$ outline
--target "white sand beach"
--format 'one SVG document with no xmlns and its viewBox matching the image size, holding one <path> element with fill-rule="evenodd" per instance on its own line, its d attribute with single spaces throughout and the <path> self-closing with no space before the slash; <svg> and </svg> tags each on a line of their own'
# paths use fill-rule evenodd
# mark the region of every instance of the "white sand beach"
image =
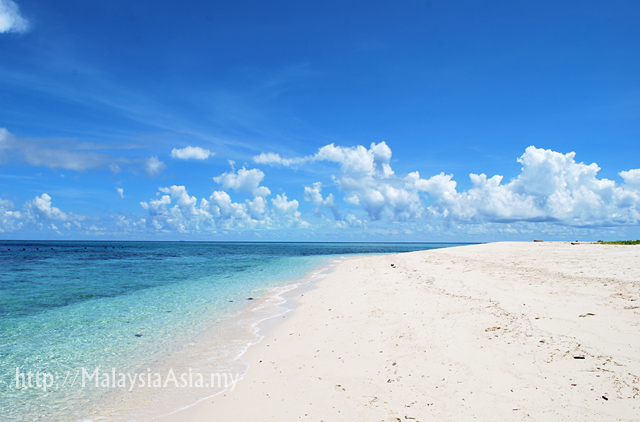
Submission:
<svg viewBox="0 0 640 422">
<path fill-rule="evenodd" d="M 509 242 L 459 247 L 402 254 L 353 258 L 342 263 L 310 290 L 297 292 L 297 307 L 265 330 L 266 338 L 243 355 L 251 367 L 235 389 L 205 400 L 183 411 L 155 419 L 159 422 L 250 421 L 464 421 L 473 419 L 487 421 L 522 420 L 545 421 L 640 421 L 640 247 L 589 244 Z"/>
</svg>

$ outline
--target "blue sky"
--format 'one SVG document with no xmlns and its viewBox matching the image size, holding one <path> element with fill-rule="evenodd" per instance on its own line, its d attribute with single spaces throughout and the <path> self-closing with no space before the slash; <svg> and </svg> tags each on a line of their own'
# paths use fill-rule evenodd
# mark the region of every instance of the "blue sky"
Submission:
<svg viewBox="0 0 640 422">
<path fill-rule="evenodd" d="M 436 1 L 258 1 L 167 2 L 0 0 L 0 237 L 34 239 L 359 240 L 418 241 L 640 237 L 640 3 L 633 1 Z"/>
</svg>

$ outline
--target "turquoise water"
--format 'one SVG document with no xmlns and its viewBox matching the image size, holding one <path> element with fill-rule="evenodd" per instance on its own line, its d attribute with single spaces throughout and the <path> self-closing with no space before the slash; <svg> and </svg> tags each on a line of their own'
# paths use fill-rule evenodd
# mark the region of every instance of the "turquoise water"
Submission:
<svg viewBox="0 0 640 422">
<path fill-rule="evenodd" d="M 3 421 L 144 420 L 148 412 L 170 411 L 221 390 L 213 388 L 161 388 L 128 390 L 129 384 L 116 386 L 96 386 L 92 379 L 81 385 L 83 376 L 97 368 L 114 373 L 167 373 L 167 369 L 182 368 L 183 373 L 194 371 L 242 374 L 247 368 L 239 357 L 248 345 L 260 340 L 255 327 L 258 321 L 283 312 L 280 292 L 287 283 L 301 279 L 338 258 L 356 254 L 402 252 L 447 247 L 455 244 L 257 243 L 152 242 L 0 242 L 0 413 Z M 164 392 L 171 397 L 163 410 L 152 404 L 146 413 L 140 410 Z"/>
</svg>

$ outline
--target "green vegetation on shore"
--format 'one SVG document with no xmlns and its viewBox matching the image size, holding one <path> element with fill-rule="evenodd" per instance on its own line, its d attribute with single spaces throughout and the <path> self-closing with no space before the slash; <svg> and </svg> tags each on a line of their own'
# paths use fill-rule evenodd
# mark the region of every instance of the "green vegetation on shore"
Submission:
<svg viewBox="0 0 640 422">
<path fill-rule="evenodd" d="M 616 241 L 599 242 L 597 242 L 601 244 L 620 245 L 636 245 L 640 244 L 640 240 L 620 240 Z"/>
</svg>

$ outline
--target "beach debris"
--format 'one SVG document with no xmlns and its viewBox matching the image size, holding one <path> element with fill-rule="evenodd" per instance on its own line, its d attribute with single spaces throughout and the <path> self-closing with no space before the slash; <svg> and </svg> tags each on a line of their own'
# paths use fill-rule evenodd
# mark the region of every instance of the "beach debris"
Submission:
<svg viewBox="0 0 640 422">
<path fill-rule="evenodd" d="M 534 242 L 545 242 L 542 240 L 534 240 Z"/>
<path fill-rule="evenodd" d="M 607 401 L 609 400 L 608 397 L 607 397 L 603 395 L 602 398 Z"/>
<path fill-rule="evenodd" d="M 486 327 L 485 332 L 494 331 L 500 330 L 502 328 L 499 326 L 495 326 L 491 327 L 487 328 Z"/>
<path fill-rule="evenodd" d="M 254 298 L 253 297 L 249 297 L 249 298 L 246 299 L 248 300 L 254 300 Z"/>
<path fill-rule="evenodd" d="M 396 264 L 391 263 L 390 266 L 394 268 L 396 268 L 395 265 Z"/>
<path fill-rule="evenodd" d="M 584 360 L 585 358 L 585 356 L 581 355 L 574 355 L 573 358 L 575 359 L 579 359 Z"/>
<path fill-rule="evenodd" d="M 587 313 L 579 315 L 580 319 L 581 318 L 589 316 L 595 316 L 595 314 L 590 312 L 587 312 Z"/>
<path fill-rule="evenodd" d="M 135 337 L 142 337 L 143 335 L 144 334 L 137 333 L 136 332 Z"/>
</svg>

